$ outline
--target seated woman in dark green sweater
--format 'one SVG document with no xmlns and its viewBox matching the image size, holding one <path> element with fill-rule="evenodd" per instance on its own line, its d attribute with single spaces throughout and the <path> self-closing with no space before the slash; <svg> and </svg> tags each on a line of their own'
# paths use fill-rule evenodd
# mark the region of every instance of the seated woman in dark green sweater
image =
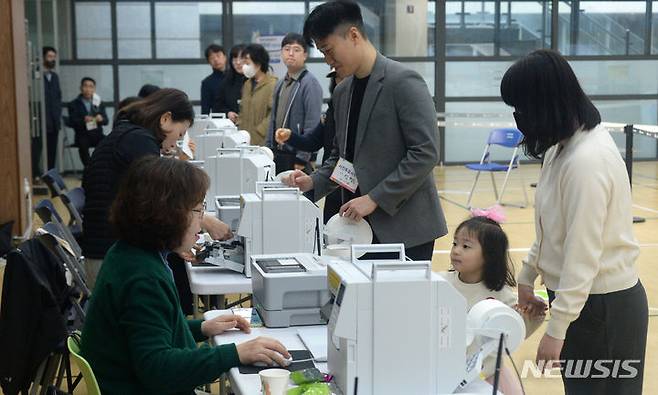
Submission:
<svg viewBox="0 0 658 395">
<path fill-rule="evenodd" d="M 203 202 L 209 183 L 208 177 L 203 171 L 184 161 L 149 156 L 135 162 L 124 177 L 111 210 L 110 218 L 119 239 L 107 253 L 99 274 L 82 335 L 81 351 L 92 367 L 103 394 L 192 394 L 195 387 L 216 380 L 221 374 L 238 365 L 259 362 L 284 364 L 289 355 L 284 346 L 276 340 L 262 337 L 240 344 L 227 344 L 214 347 L 197 347 L 197 343 L 235 327 L 249 333 L 249 323 L 241 317 L 229 315 L 206 321 L 186 319 L 181 310 L 177 291 L 165 258 L 167 254 L 189 252 L 195 241 L 203 214 Z"/>
</svg>

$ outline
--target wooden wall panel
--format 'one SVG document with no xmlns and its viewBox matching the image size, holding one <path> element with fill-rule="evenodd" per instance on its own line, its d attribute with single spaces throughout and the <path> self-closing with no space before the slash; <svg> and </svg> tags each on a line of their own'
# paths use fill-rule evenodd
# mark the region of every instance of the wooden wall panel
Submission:
<svg viewBox="0 0 658 395">
<path fill-rule="evenodd" d="M 0 4 L 0 60 L 0 224 L 11 220 L 15 220 L 14 234 L 22 234 L 28 226 L 27 210 L 24 191 L 24 179 L 31 180 L 29 124 L 27 81 L 27 64 L 24 13 L 24 4 L 22 0 L 2 0 Z"/>
</svg>

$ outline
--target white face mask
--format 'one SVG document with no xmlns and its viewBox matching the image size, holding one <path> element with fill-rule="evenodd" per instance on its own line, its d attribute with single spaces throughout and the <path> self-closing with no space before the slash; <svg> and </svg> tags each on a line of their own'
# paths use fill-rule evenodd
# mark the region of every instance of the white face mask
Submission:
<svg viewBox="0 0 658 395">
<path fill-rule="evenodd" d="M 245 76 L 246 77 L 250 79 L 254 77 L 256 74 L 256 70 L 253 64 L 244 64 L 242 68 L 242 71 Z"/>
</svg>

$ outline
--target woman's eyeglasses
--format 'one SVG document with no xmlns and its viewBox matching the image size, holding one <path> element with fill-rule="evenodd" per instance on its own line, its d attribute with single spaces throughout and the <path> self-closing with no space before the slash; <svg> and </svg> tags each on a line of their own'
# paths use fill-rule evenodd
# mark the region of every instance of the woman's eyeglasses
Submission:
<svg viewBox="0 0 658 395">
<path fill-rule="evenodd" d="M 192 209 L 193 212 L 199 213 L 199 217 L 202 218 L 203 218 L 204 214 L 206 210 L 207 206 L 206 202 L 204 201 L 201 209 Z"/>
</svg>

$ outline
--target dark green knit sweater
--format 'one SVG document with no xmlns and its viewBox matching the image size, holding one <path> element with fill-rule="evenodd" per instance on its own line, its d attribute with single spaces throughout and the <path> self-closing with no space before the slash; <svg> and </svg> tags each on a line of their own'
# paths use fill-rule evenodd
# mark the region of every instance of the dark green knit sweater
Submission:
<svg viewBox="0 0 658 395">
<path fill-rule="evenodd" d="M 201 320 L 187 320 L 181 310 L 178 294 L 170 271 L 165 265 L 158 252 L 143 250 L 119 241 L 108 251 L 98 277 L 82 333 L 81 352 L 91 365 L 103 394 L 191 394 L 196 386 L 214 381 L 223 373 L 240 363 L 235 345 L 231 344 L 214 347 L 203 346 L 198 348 L 196 342 L 206 340 L 201 332 Z"/>
</svg>

